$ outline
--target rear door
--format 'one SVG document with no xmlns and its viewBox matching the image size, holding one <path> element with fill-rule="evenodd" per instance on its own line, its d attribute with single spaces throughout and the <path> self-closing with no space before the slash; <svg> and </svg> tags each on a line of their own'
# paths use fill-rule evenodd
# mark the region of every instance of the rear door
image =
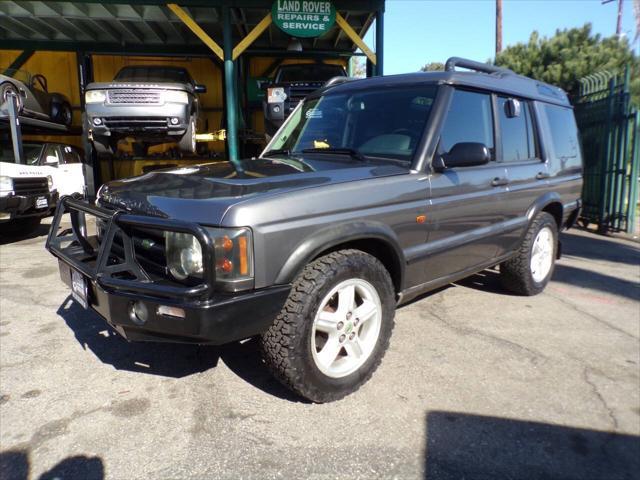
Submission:
<svg viewBox="0 0 640 480">
<path fill-rule="evenodd" d="M 441 131 L 439 146 L 439 154 L 447 154 L 455 144 L 466 142 L 482 143 L 492 151 L 492 159 L 487 165 L 450 168 L 441 173 L 434 173 L 431 177 L 430 231 L 426 251 L 428 258 L 426 262 L 426 281 L 434 280 L 484 264 L 496 256 L 499 234 L 504 217 L 500 195 L 506 191 L 506 171 L 504 165 L 495 161 L 495 127 L 491 94 L 487 93 L 455 89 Z"/>
<path fill-rule="evenodd" d="M 545 192 L 548 182 L 547 164 L 542 160 L 538 133 L 539 129 L 535 117 L 532 103 L 524 99 L 505 96 L 496 96 L 496 116 L 498 120 L 498 140 L 497 161 L 507 169 L 508 186 L 504 206 L 505 220 L 503 230 L 498 247 L 498 255 L 505 254 L 517 248 L 528 222 L 526 215 L 529 208 L 539 196 Z"/>
</svg>

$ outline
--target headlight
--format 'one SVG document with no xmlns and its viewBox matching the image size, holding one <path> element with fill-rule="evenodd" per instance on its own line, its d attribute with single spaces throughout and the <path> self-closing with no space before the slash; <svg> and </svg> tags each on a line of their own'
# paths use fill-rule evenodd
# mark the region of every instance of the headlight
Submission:
<svg viewBox="0 0 640 480">
<path fill-rule="evenodd" d="M 171 103 L 178 103 L 187 104 L 189 101 L 189 97 L 187 92 L 175 90 L 168 90 L 163 92 L 163 98 L 164 102 Z"/>
<path fill-rule="evenodd" d="M 85 103 L 101 103 L 105 102 L 106 98 L 106 91 L 102 90 L 90 90 L 85 93 Z"/>
<path fill-rule="evenodd" d="M 165 246 L 167 265 L 172 276 L 178 280 L 184 280 L 191 276 L 202 278 L 203 270 L 203 257 L 200 243 L 193 235 L 189 234 L 165 231 Z"/>
<path fill-rule="evenodd" d="M 51 176 L 49 174 L 47 177 L 48 184 L 48 188 L 51 192 L 53 189 L 53 180 Z"/>
<path fill-rule="evenodd" d="M 251 231 L 247 228 L 207 228 L 214 244 L 215 272 L 216 284 L 232 285 L 232 291 L 237 289 L 233 285 L 253 278 L 253 255 Z M 174 278 L 181 281 L 190 277 L 203 278 L 203 257 L 201 245 L 194 235 L 167 231 L 165 235 L 165 247 L 168 270 Z"/>
<path fill-rule="evenodd" d="M 13 185 L 13 180 L 11 177 L 5 176 L 0 176 L 0 196 L 6 196 L 12 193 L 14 188 Z"/>
</svg>

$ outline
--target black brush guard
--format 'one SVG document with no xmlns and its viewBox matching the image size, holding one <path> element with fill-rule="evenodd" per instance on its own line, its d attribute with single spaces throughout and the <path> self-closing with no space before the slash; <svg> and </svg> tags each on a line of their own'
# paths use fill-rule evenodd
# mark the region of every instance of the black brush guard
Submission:
<svg viewBox="0 0 640 480">
<path fill-rule="evenodd" d="M 213 241 L 204 228 L 197 224 L 175 220 L 129 214 L 125 212 L 108 210 L 67 196 L 59 200 L 46 244 L 46 249 L 63 262 L 92 280 L 105 291 L 142 295 L 150 297 L 180 300 L 188 299 L 201 300 L 209 298 L 213 292 L 215 277 L 213 252 L 214 248 Z M 136 252 L 131 231 L 135 228 L 141 228 L 192 234 L 200 242 L 203 255 L 203 282 L 194 286 L 178 286 L 166 284 L 153 280 L 136 259 Z M 106 226 L 101 239 L 87 234 L 86 221 L 87 213 L 104 222 Z M 114 239 L 117 233 L 122 240 L 124 259 L 113 254 Z M 62 217 L 66 213 L 70 213 L 71 228 L 58 233 Z M 124 275 L 134 278 L 120 278 Z M 114 256 L 118 260 L 113 263 Z"/>
</svg>

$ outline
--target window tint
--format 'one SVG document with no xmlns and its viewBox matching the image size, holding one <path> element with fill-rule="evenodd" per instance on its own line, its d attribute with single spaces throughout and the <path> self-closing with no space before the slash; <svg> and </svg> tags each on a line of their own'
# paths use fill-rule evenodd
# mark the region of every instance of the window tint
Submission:
<svg viewBox="0 0 640 480">
<path fill-rule="evenodd" d="M 577 128 L 572 109 L 555 105 L 543 104 L 543 110 L 545 114 L 549 128 L 555 157 L 559 159 L 564 163 L 572 159 L 578 159 L 579 155 L 579 144 Z"/>
<path fill-rule="evenodd" d="M 81 163 L 81 159 L 79 154 L 77 150 L 69 146 L 61 147 L 63 154 L 63 163 L 68 164 L 77 163 Z"/>
<path fill-rule="evenodd" d="M 520 102 L 520 114 L 516 117 L 509 118 L 507 114 L 508 104 L 507 105 L 508 98 L 504 97 L 498 97 L 498 113 L 500 125 L 502 150 L 502 160 L 505 162 L 518 162 L 536 157 L 535 140 L 530 106 L 529 102 L 516 100 Z"/>
<path fill-rule="evenodd" d="M 455 144 L 467 142 L 481 143 L 488 147 L 493 155 L 494 149 L 494 141 L 491 100 L 490 95 L 478 93 L 456 90 L 453 97 L 441 135 L 440 146 L 442 153 L 448 153 Z"/>
</svg>

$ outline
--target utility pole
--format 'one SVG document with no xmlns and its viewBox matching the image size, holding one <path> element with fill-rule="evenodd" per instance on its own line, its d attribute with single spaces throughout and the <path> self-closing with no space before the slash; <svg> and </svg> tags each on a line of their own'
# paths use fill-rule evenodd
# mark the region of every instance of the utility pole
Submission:
<svg viewBox="0 0 640 480">
<path fill-rule="evenodd" d="M 496 32 L 495 49 L 496 57 L 502 50 L 502 0 L 496 0 Z"/>
<path fill-rule="evenodd" d="M 617 17 L 616 30 L 616 35 L 619 39 L 622 34 L 622 26 L 623 12 L 624 0 L 617 0 L 618 5 Z M 602 5 L 610 3 L 616 0 L 602 0 L 601 3 Z"/>
</svg>

